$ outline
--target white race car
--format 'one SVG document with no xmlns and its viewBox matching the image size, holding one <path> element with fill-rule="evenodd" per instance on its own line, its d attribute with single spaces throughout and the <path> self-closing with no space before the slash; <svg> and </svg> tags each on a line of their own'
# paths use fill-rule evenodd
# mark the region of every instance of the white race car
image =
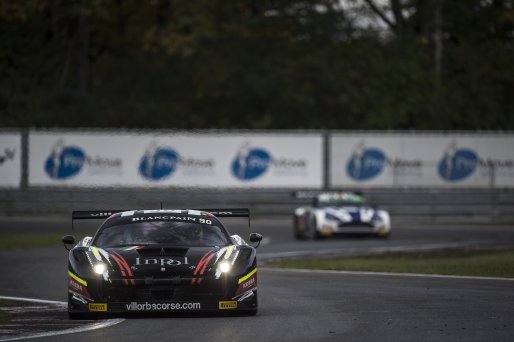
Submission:
<svg viewBox="0 0 514 342">
<path fill-rule="evenodd" d="M 362 195 L 349 192 L 331 192 L 329 193 L 321 193 L 314 197 L 312 206 L 305 206 L 297 208 L 294 213 L 293 223 L 294 227 L 294 234 L 297 239 L 302 239 L 319 238 L 341 233 L 346 233 L 357 234 L 361 233 L 374 234 L 381 237 L 388 237 L 390 233 L 391 229 L 390 217 L 388 212 L 384 210 L 376 210 L 369 206 Z"/>
</svg>

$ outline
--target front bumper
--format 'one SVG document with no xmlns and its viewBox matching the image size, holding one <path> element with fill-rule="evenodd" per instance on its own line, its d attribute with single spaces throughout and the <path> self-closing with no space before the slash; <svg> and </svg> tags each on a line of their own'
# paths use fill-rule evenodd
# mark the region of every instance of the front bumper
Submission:
<svg viewBox="0 0 514 342">
<path fill-rule="evenodd" d="M 80 278 L 70 271 L 68 291 L 68 312 L 73 313 L 139 313 L 143 312 L 166 313 L 175 312 L 179 313 L 213 311 L 226 312 L 230 311 L 251 310 L 255 311 L 257 307 L 257 277 L 256 268 L 242 277 L 222 277 L 218 279 L 211 277 L 204 277 L 201 282 L 194 278 L 148 279 L 132 279 L 128 281 L 124 279 Z"/>
<path fill-rule="evenodd" d="M 184 313 L 207 312 L 249 311 L 257 309 L 257 290 L 255 289 L 248 292 L 246 296 L 237 300 L 226 298 L 211 299 L 199 298 L 192 298 L 188 301 L 147 300 L 143 301 L 136 300 L 131 301 L 115 302 L 99 300 L 95 301 L 86 301 L 74 294 L 69 293 L 69 304 L 68 311 L 71 313 L 135 313 Z"/>
<path fill-rule="evenodd" d="M 390 228 L 384 225 L 375 225 L 371 223 L 361 222 L 357 222 L 339 223 L 333 222 L 335 223 L 326 223 L 322 225 L 318 228 L 319 233 L 324 236 L 329 236 L 333 234 L 371 234 L 386 235 L 390 232 Z"/>
</svg>

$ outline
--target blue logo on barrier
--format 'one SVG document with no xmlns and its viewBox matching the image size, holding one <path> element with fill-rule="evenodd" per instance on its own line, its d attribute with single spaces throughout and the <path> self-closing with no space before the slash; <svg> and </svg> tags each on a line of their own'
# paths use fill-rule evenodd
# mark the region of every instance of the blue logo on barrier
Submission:
<svg viewBox="0 0 514 342">
<path fill-rule="evenodd" d="M 139 166 L 139 172 L 144 178 L 155 181 L 161 180 L 171 175 L 176 169 L 180 160 L 179 154 L 173 149 L 166 147 L 158 147 L 152 144 L 147 150 L 141 159 Z"/>
<path fill-rule="evenodd" d="M 439 164 L 438 169 L 440 176 L 445 180 L 452 182 L 464 179 L 472 174 L 476 169 L 478 161 L 478 156 L 474 151 L 466 148 L 457 149 L 456 143 L 452 143 L 447 149 Z"/>
<path fill-rule="evenodd" d="M 85 162 L 85 154 L 81 148 L 74 146 L 64 146 L 63 142 L 61 139 L 53 148 L 51 153 L 45 163 L 45 171 L 50 177 L 57 180 L 69 178 L 80 172 Z"/>
<path fill-rule="evenodd" d="M 380 174 L 385 166 L 386 160 L 385 154 L 381 150 L 374 148 L 365 148 L 361 142 L 356 148 L 347 164 L 346 170 L 348 175 L 353 179 L 359 181 L 368 180 Z"/>
<path fill-rule="evenodd" d="M 247 144 L 241 148 L 233 161 L 231 166 L 233 175 L 240 180 L 246 181 L 254 179 L 264 174 L 267 170 L 272 160 L 271 156 L 266 150 L 258 148 L 249 148 Z"/>
</svg>

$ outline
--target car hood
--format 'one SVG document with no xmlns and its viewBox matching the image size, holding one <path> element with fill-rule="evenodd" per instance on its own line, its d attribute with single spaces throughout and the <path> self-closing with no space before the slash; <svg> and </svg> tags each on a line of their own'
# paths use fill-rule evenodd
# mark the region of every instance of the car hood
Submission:
<svg viewBox="0 0 514 342">
<path fill-rule="evenodd" d="M 220 259 L 228 255 L 227 260 L 237 247 L 236 246 L 218 247 L 175 247 L 155 245 L 156 246 L 135 246 L 116 248 L 101 248 L 91 247 L 91 252 L 97 260 L 107 263 L 109 268 L 114 275 L 137 278 L 178 276 L 185 277 L 212 274 L 216 272 L 216 264 Z"/>
<path fill-rule="evenodd" d="M 374 209 L 370 207 L 348 207 L 328 207 L 323 210 L 327 219 L 337 220 L 341 222 L 364 222 L 366 223 L 371 222 L 376 219 L 376 213 Z"/>
</svg>

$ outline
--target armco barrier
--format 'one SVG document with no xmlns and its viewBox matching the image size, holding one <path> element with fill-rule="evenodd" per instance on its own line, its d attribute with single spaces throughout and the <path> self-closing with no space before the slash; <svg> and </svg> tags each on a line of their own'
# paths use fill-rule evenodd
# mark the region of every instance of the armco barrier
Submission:
<svg viewBox="0 0 514 342">
<path fill-rule="evenodd" d="M 291 190 L 270 190 L 172 189 L 163 190 L 149 189 L 80 189 L 30 188 L 32 189 L 0 191 L 0 216 L 29 216 L 49 215 L 66 217 L 73 210 L 102 209 L 152 209 L 159 208 L 162 201 L 164 208 L 248 207 L 254 216 L 272 216 L 291 217 L 295 207 L 311 202 L 306 198 L 297 198 Z M 405 190 L 375 189 L 364 192 L 371 205 L 388 210 L 394 220 L 408 221 L 493 222 L 514 223 L 514 190 L 461 190 L 455 189 Z"/>
</svg>

